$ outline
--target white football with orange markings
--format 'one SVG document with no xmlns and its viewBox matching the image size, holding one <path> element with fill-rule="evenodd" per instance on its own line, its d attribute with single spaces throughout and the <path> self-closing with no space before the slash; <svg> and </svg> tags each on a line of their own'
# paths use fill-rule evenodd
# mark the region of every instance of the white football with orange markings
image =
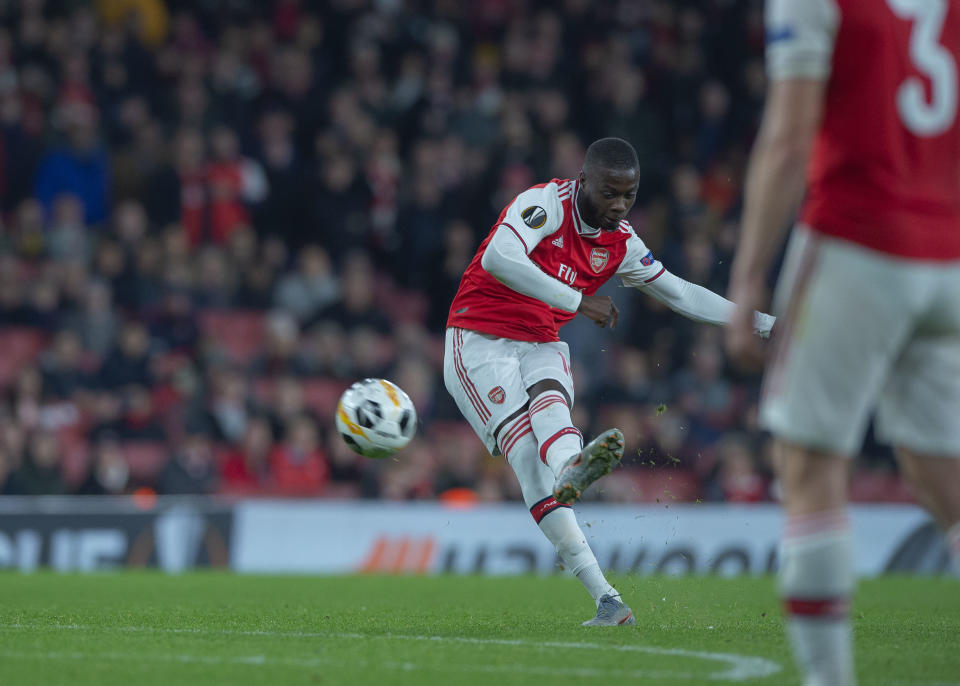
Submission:
<svg viewBox="0 0 960 686">
<path fill-rule="evenodd" d="M 337 405 L 336 416 L 337 430 L 350 448 L 359 454 L 371 458 L 383 458 L 391 456 L 407 445 L 416 432 L 417 420 L 416 410 L 408 395 L 395 384 L 385 379 L 367 378 L 352 385 L 343 393 Z"/>
</svg>

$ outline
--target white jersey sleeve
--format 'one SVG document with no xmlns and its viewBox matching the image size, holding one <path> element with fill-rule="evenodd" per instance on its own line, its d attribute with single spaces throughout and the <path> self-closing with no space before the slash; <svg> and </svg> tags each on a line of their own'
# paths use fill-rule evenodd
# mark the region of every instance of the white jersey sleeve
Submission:
<svg viewBox="0 0 960 686">
<path fill-rule="evenodd" d="M 521 239 L 502 224 L 497 229 L 487 246 L 481 259 L 481 266 L 496 279 L 511 289 L 544 302 L 551 306 L 569 312 L 574 312 L 578 309 L 582 296 L 580 292 L 545 273 L 525 254 Z"/>
<path fill-rule="evenodd" d="M 656 280 L 644 288 L 644 292 L 690 320 L 717 325 L 724 325 L 728 323 L 735 307 L 734 303 L 708 289 L 681 278 L 665 270 Z M 775 317 L 767 314 L 754 311 L 754 331 L 762 337 L 767 338 L 775 322 Z"/>
<path fill-rule="evenodd" d="M 540 187 L 533 187 L 519 194 L 508 207 L 500 227 L 506 226 L 519 238 L 528 256 L 543 238 L 557 231 L 563 220 L 563 209 L 559 194 L 559 186 L 552 182 Z"/>
<path fill-rule="evenodd" d="M 765 26 L 766 30 L 766 69 L 770 80 L 781 80 L 793 78 L 825 79 L 829 77 L 835 40 L 840 20 L 840 11 L 835 0 L 766 0 Z"/>
<path fill-rule="evenodd" d="M 641 289 L 648 295 L 668 306 L 674 311 L 692 320 L 721 326 L 728 322 L 734 308 L 732 302 L 708 289 L 680 278 L 670 272 L 655 258 L 639 237 L 632 235 L 627 242 L 627 253 L 617 272 L 624 285 Z M 755 331 L 762 336 L 767 337 L 776 318 L 756 311 L 754 318 Z"/>
<path fill-rule="evenodd" d="M 626 254 L 616 273 L 625 286 L 641 288 L 657 279 L 665 270 L 664 266 L 653 256 L 642 240 L 631 231 L 631 236 L 627 239 L 626 248 Z"/>
</svg>

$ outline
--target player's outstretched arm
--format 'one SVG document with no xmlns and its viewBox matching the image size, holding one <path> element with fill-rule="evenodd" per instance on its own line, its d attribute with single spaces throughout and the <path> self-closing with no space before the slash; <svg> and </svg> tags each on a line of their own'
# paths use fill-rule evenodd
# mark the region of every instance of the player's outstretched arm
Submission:
<svg viewBox="0 0 960 686">
<path fill-rule="evenodd" d="M 496 279 L 513 290 L 546 303 L 551 306 L 570 312 L 576 312 L 581 304 L 581 293 L 557 279 L 551 277 L 538 268 L 528 256 L 522 242 L 508 226 L 501 224 L 488 244 L 481 260 L 481 266 Z"/>
<path fill-rule="evenodd" d="M 732 359 L 745 363 L 756 361 L 760 356 L 755 342 L 750 335 L 750 313 L 765 299 L 768 270 L 785 237 L 790 217 L 801 200 L 808 162 L 822 117 L 840 15 L 834 2 L 816 1 L 768 0 L 765 20 L 769 36 L 765 59 L 770 82 L 761 123 L 746 175 L 744 206 L 740 238 L 732 267 L 729 295 L 738 304 L 726 333 L 726 347 Z"/>
<path fill-rule="evenodd" d="M 725 325 L 730 322 L 735 308 L 734 303 L 708 289 L 685 280 L 669 272 L 661 262 L 657 260 L 639 237 L 634 234 L 628 239 L 626 256 L 618 269 L 617 274 L 625 286 L 634 287 L 666 305 L 683 316 L 693 320 L 718 325 Z M 769 336 L 775 317 L 759 312 L 754 312 L 754 331 L 762 337 Z"/>
<path fill-rule="evenodd" d="M 666 305 L 676 312 L 692 320 L 717 325 L 724 325 L 729 322 L 735 307 L 734 303 L 708 289 L 685 280 L 664 269 L 655 280 L 640 287 L 642 291 Z M 768 337 L 776 318 L 766 313 L 754 311 L 754 331 L 762 337 Z"/>
<path fill-rule="evenodd" d="M 791 214 L 799 204 L 803 192 L 805 172 L 813 141 L 822 114 L 824 82 L 816 79 L 790 79 L 774 81 L 768 94 L 763 123 L 755 144 L 747 174 L 744 211 L 740 238 L 732 266 L 729 294 L 740 306 L 732 315 L 731 324 L 726 333 L 727 352 L 736 360 L 746 362 L 758 359 L 760 354 L 749 334 L 749 313 L 765 299 L 767 272 L 786 235 Z"/>
</svg>

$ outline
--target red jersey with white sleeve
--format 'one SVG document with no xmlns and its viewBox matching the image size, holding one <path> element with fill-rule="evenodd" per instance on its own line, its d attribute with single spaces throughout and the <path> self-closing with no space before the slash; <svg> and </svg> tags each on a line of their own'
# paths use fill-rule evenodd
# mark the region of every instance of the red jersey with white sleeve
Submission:
<svg viewBox="0 0 960 686">
<path fill-rule="evenodd" d="M 767 0 L 767 69 L 771 79 L 810 78 L 827 80 L 823 117 L 808 173 L 808 192 L 800 220 L 816 231 L 900 257 L 924 260 L 960 260 L 960 123 L 958 119 L 958 64 L 960 60 L 960 3 L 955 0 Z"/>
<path fill-rule="evenodd" d="M 579 184 L 577 180 L 554 179 L 522 192 L 505 208 L 465 272 L 450 309 L 447 325 L 520 341 L 537 342 L 559 341 L 558 330 L 575 316 L 582 294 L 593 295 L 607 280 L 618 274 L 630 285 L 652 283 L 665 271 L 625 220 L 616 231 L 603 231 L 587 226 L 580 217 L 576 205 Z M 484 255 L 500 228 L 513 232 L 522 244 L 528 258 L 542 273 L 532 289 L 539 297 L 526 295 L 500 282 L 483 267 Z"/>
</svg>

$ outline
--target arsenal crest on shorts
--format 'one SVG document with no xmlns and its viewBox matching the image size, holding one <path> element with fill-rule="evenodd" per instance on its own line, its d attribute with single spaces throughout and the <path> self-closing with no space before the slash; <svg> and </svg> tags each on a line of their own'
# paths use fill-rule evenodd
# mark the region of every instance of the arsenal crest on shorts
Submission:
<svg viewBox="0 0 960 686">
<path fill-rule="evenodd" d="M 489 399 L 494 403 L 499 405 L 503 403 L 505 399 L 505 393 L 504 389 L 500 386 L 496 386 L 489 391 L 488 394 Z"/>
<path fill-rule="evenodd" d="M 606 267 L 609 257 L 609 253 L 607 249 L 601 248 L 593 248 L 590 254 L 590 265 L 595 273 L 599 273 Z"/>
</svg>

